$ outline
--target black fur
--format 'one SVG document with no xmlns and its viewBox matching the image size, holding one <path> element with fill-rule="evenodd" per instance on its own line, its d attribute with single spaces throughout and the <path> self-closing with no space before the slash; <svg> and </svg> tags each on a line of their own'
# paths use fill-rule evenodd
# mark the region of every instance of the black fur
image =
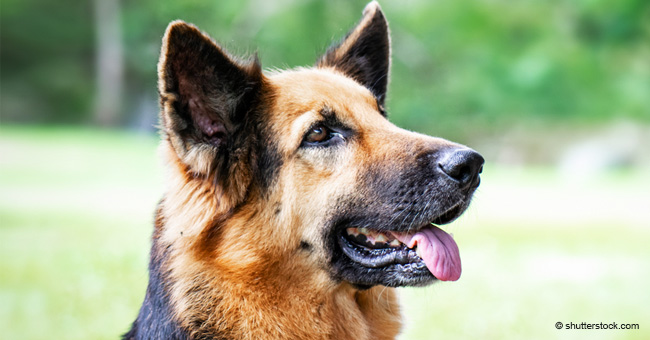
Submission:
<svg viewBox="0 0 650 340">
<path fill-rule="evenodd" d="M 149 282 L 146 293 L 145 298 L 136 320 L 133 323 L 130 331 L 123 336 L 124 340 L 166 339 L 175 340 L 180 340 L 189 339 L 189 335 L 186 331 L 182 329 L 178 323 L 173 317 L 168 289 L 169 280 L 164 268 L 164 263 L 168 256 L 167 249 L 162 249 L 158 243 L 158 233 L 162 227 L 159 215 L 157 219 L 157 225 L 152 240 L 152 247 L 149 268 Z"/>
<path fill-rule="evenodd" d="M 244 121 L 245 115 L 254 105 L 261 92 L 262 75 L 260 63 L 255 59 L 251 62 L 241 64 L 226 54 L 218 45 L 192 25 L 180 22 L 172 24 L 168 30 L 166 44 L 166 58 L 161 70 L 162 93 L 177 94 L 179 97 L 175 104 L 175 114 L 186 124 L 178 124 L 171 127 L 185 139 L 193 139 L 216 146 L 222 145 L 236 127 L 235 125 Z"/>
<path fill-rule="evenodd" d="M 320 58 L 317 64 L 320 67 L 334 67 L 355 80 L 370 90 L 377 99 L 380 112 L 385 115 L 383 107 L 387 89 L 390 65 L 390 42 L 388 26 L 386 19 L 378 6 L 374 12 L 364 12 L 364 17 L 361 24 L 365 22 L 368 15 L 372 16 L 364 27 L 356 27 L 338 44 L 329 48 L 326 54 Z M 356 38 L 348 47 L 347 40 Z M 360 29 L 359 36 L 351 34 Z M 338 51 L 345 46 L 349 48 L 344 51 Z"/>
<path fill-rule="evenodd" d="M 266 131 L 265 120 L 265 107 L 261 104 L 270 105 L 273 96 L 269 87 L 265 85 L 260 63 L 256 58 L 247 62 L 239 62 L 222 49 L 211 39 L 193 26 L 183 22 L 176 22 L 169 25 L 160 66 L 160 89 L 163 109 L 171 93 L 173 97 L 173 109 L 164 111 L 161 115 L 164 131 L 181 157 L 192 148 L 199 146 L 215 148 L 216 154 L 211 171 L 217 174 L 217 184 L 225 188 L 234 187 L 250 187 L 251 183 L 230 183 L 233 173 L 245 168 L 250 171 L 250 176 L 239 176 L 243 178 L 253 178 L 262 189 L 269 186 L 282 162 Z M 241 200 L 246 193 L 239 193 Z"/>
</svg>

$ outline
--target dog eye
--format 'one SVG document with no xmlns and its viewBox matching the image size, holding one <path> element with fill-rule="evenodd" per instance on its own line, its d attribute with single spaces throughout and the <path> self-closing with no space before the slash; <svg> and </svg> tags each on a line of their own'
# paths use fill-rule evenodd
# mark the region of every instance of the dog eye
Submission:
<svg viewBox="0 0 650 340">
<path fill-rule="evenodd" d="M 326 147 L 336 145 L 345 140 L 345 139 L 342 133 L 335 130 L 327 127 L 321 124 L 313 126 L 306 134 L 301 145 L 303 147 Z"/>
<path fill-rule="evenodd" d="M 308 133 L 305 138 L 305 142 L 310 143 L 321 143 L 327 141 L 331 136 L 330 130 L 320 124 L 319 126 L 313 127 Z"/>
</svg>

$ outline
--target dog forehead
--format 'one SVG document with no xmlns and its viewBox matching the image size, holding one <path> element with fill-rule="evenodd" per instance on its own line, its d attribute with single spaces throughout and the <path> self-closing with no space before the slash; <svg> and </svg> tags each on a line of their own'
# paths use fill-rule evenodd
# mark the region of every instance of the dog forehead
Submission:
<svg viewBox="0 0 650 340">
<path fill-rule="evenodd" d="M 274 86 L 277 111 L 283 114 L 299 114 L 306 111 L 320 109 L 326 106 L 340 114 L 343 120 L 345 115 L 360 111 L 378 111 L 376 99 L 369 90 L 350 78 L 330 68 L 324 68 L 312 69 L 302 68 L 294 70 L 286 71 L 270 75 L 270 80 Z"/>
<path fill-rule="evenodd" d="M 325 68 L 309 69 L 305 68 L 279 72 L 268 75 L 268 79 L 273 88 L 273 101 L 270 120 L 274 130 L 283 135 L 293 137 L 286 140 L 288 148 L 293 148 L 295 143 L 299 141 L 303 134 L 321 115 L 322 110 L 326 109 L 335 114 L 337 120 L 351 128 L 367 128 L 383 126 L 389 122 L 379 113 L 377 100 L 369 90 L 355 81 L 333 69 Z"/>
</svg>

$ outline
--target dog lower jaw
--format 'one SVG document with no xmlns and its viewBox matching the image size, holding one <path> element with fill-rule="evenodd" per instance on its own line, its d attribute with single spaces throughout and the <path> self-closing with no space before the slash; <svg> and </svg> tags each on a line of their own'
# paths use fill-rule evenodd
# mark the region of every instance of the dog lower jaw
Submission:
<svg viewBox="0 0 650 340">
<path fill-rule="evenodd" d="M 423 261 L 417 254 L 415 249 L 411 249 L 403 244 L 399 247 L 369 248 L 350 240 L 347 237 L 343 236 L 340 243 L 343 253 L 355 262 L 370 268 L 379 268 L 394 264 L 417 264 Z"/>
<path fill-rule="evenodd" d="M 347 267 L 356 267 L 367 276 L 351 275 L 355 284 L 379 284 L 392 286 L 407 285 L 421 285 L 427 281 L 432 281 L 436 279 L 443 281 L 453 281 L 458 280 L 461 274 L 461 262 L 458 248 L 456 243 L 451 236 L 435 225 L 428 224 L 413 232 L 387 231 L 381 231 L 364 228 L 349 227 L 341 230 L 337 236 L 338 244 L 343 256 L 350 262 Z"/>
<path fill-rule="evenodd" d="M 365 289 L 378 285 L 390 287 L 417 286 L 425 286 L 433 283 L 436 279 L 427 268 L 425 263 L 418 257 L 415 251 L 406 247 L 382 249 L 370 249 L 355 245 L 342 234 L 338 234 L 337 247 L 340 251 L 333 264 L 338 278 L 351 284 L 361 289 Z M 383 257 L 376 259 L 371 254 L 384 253 Z"/>
</svg>

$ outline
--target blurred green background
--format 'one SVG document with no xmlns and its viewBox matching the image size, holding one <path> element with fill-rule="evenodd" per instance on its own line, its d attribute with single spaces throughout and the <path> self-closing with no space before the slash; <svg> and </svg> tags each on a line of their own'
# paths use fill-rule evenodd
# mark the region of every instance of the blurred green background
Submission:
<svg viewBox="0 0 650 340">
<path fill-rule="evenodd" d="M 647 246 L 650 234 L 650 4 L 644 0 L 506 1 L 456 0 L 380 1 L 391 27 L 393 47 L 392 75 L 387 105 L 390 119 L 399 126 L 465 143 L 481 152 L 487 160 L 482 184 L 468 213 L 449 227 L 459 243 L 464 266 L 462 280 L 421 289 L 401 289 L 406 326 L 402 339 L 462 338 L 503 339 L 646 339 L 650 337 L 650 253 Z M 3 339 L 116 339 L 135 317 L 146 288 L 148 251 L 154 206 L 162 194 L 162 168 L 155 152 L 157 115 L 156 66 L 162 35 L 169 20 L 182 19 L 196 24 L 236 55 L 258 53 L 266 69 L 311 65 L 332 41 L 342 37 L 357 21 L 366 1 L 245 0 L 235 1 L 3 0 L 0 9 L 0 327 Z M 639 323 L 639 330 L 556 330 L 555 322 Z"/>
</svg>

